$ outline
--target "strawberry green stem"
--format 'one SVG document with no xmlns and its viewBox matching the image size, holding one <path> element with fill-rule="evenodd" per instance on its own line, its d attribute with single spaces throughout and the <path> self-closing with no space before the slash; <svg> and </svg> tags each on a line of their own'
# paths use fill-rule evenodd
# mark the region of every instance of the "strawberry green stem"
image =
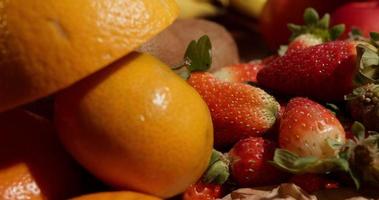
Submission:
<svg viewBox="0 0 379 200">
<path fill-rule="evenodd" d="M 212 45 L 210 40 L 208 36 L 204 35 L 197 40 L 192 40 L 188 45 L 182 63 L 172 68 L 173 72 L 174 71 L 180 76 L 184 79 L 187 80 L 192 72 L 202 71 L 206 71 L 210 69 L 212 62 Z"/>
<path fill-rule="evenodd" d="M 211 183 L 222 184 L 228 180 L 230 174 L 229 173 L 229 163 L 228 161 L 223 154 L 215 150 L 213 150 L 211 158 L 208 169 L 207 170 L 203 176 L 203 181 L 206 183 Z"/>
<path fill-rule="evenodd" d="M 304 25 L 288 24 L 288 27 L 292 33 L 291 38 L 290 36 L 290 41 L 294 40 L 297 37 L 303 34 L 311 34 L 322 39 L 324 43 L 325 42 L 333 40 L 335 40 L 343 33 L 345 29 L 345 25 L 343 24 L 336 25 L 332 27 L 330 27 L 330 16 L 329 14 L 325 14 L 320 20 L 320 18 L 316 10 L 312 8 L 307 8 L 304 13 Z"/>
<path fill-rule="evenodd" d="M 378 49 L 374 46 L 366 42 L 358 42 L 357 49 L 357 58 L 358 71 L 356 75 L 354 80 L 355 82 L 358 86 L 363 85 L 369 83 L 377 83 L 379 79 L 379 56 Z"/>
</svg>

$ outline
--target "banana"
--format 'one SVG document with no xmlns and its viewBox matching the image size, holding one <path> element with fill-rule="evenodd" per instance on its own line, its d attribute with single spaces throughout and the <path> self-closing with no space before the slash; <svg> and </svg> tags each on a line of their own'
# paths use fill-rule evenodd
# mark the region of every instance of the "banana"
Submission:
<svg viewBox="0 0 379 200">
<path fill-rule="evenodd" d="M 265 4 L 266 4 L 267 0 L 230 0 L 230 6 L 234 8 L 240 12 L 249 16 L 257 18 L 259 17 L 262 11 Z"/>
<path fill-rule="evenodd" d="M 180 18 L 193 18 L 209 16 L 214 16 L 220 14 L 221 11 L 215 6 L 212 4 L 212 0 L 177 0 L 177 2 L 181 10 L 179 17 Z"/>
</svg>

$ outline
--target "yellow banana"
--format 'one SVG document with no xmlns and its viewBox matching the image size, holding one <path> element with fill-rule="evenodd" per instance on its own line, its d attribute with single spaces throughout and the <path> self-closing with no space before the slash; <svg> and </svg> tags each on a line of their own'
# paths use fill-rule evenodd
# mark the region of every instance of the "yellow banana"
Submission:
<svg viewBox="0 0 379 200">
<path fill-rule="evenodd" d="M 230 0 L 230 6 L 231 6 L 241 12 L 249 16 L 257 18 L 259 17 L 267 0 Z"/>
<path fill-rule="evenodd" d="M 180 18 L 195 18 L 199 17 L 212 16 L 216 15 L 220 13 L 220 11 L 216 6 L 212 5 L 212 0 L 177 0 L 177 2 L 181 10 L 179 17 Z"/>
</svg>

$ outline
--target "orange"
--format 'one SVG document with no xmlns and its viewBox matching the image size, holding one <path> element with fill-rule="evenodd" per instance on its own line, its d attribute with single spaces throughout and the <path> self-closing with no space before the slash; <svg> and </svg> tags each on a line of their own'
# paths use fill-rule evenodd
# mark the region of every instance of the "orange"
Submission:
<svg viewBox="0 0 379 200">
<path fill-rule="evenodd" d="M 161 199 L 156 197 L 139 193 L 133 192 L 100 192 L 102 193 L 97 193 L 85 195 L 78 197 L 70 199 L 71 200 L 161 200 Z"/>
<path fill-rule="evenodd" d="M 211 118 L 207 106 L 197 92 L 167 66 L 157 59 L 146 54 L 133 53 L 104 69 L 56 95 L 55 118 L 60 137 L 67 148 L 81 164 L 103 181 L 120 189 L 130 189 L 150 194 L 164 198 L 170 197 L 182 192 L 199 178 L 207 167 L 211 154 L 213 142 L 213 130 Z"/>
<path fill-rule="evenodd" d="M 125 55 L 171 24 L 178 14 L 178 9 L 175 0 L 79 0 L 0 0 L 0 112 L 48 95 L 68 86 Z"/>
<path fill-rule="evenodd" d="M 51 124 L 46 120 L 40 117 L 25 111 L 18 110 L 0 114 L 0 199 L 5 200 L 25 199 L 32 200 L 52 199 L 57 200 L 66 198 L 78 194 L 80 189 L 81 177 L 77 167 L 60 145 L 55 135 Z"/>
</svg>

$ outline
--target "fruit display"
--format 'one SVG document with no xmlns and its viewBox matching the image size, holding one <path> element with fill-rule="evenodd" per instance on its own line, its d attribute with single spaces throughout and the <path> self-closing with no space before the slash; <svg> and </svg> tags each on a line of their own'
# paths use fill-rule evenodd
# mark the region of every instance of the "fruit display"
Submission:
<svg viewBox="0 0 379 200">
<path fill-rule="evenodd" d="M 0 0 L 0 192 L 0 200 L 158 200 L 162 199 L 207 200 L 256 200 L 379 199 L 379 35 L 375 19 L 378 2 L 374 1 L 251 0 L 162 0 L 158 1 L 136 0 L 84 0 L 38 1 Z"/>
</svg>

